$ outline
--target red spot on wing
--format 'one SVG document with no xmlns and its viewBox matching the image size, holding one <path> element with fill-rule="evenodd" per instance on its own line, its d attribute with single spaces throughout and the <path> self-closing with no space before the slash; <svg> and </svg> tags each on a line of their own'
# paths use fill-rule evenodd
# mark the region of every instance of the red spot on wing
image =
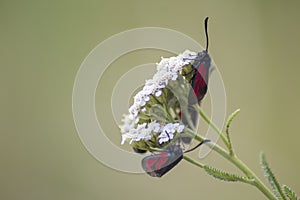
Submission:
<svg viewBox="0 0 300 200">
<path fill-rule="evenodd" d="M 207 77 L 207 67 L 203 65 L 200 65 L 199 67 L 199 71 L 201 75 L 200 85 L 201 87 L 205 87 L 207 84 L 204 78 L 202 77 Z"/>
<path fill-rule="evenodd" d="M 157 161 L 159 159 L 155 157 L 152 158 L 146 161 L 146 163 L 147 171 L 150 172 L 154 171 L 153 166 Z"/>
<path fill-rule="evenodd" d="M 201 94 L 202 89 L 205 87 L 206 87 L 207 84 L 204 78 L 202 78 L 207 76 L 207 67 L 201 64 L 198 69 L 196 74 L 194 78 L 194 82 L 193 87 L 194 92 L 196 95 L 198 99 L 204 95 L 205 94 Z"/>
<path fill-rule="evenodd" d="M 167 156 L 168 158 L 168 153 L 166 152 L 162 152 L 164 153 L 159 154 L 159 159 L 157 163 L 155 165 L 155 169 L 157 170 L 161 169 L 163 164 L 165 164 L 168 159 Z"/>
</svg>

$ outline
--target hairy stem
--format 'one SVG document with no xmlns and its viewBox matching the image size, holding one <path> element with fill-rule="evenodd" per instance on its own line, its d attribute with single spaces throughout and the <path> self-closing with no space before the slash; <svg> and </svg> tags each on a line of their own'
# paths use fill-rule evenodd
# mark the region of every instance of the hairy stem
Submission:
<svg viewBox="0 0 300 200">
<path fill-rule="evenodd" d="M 207 145 L 212 148 L 212 149 L 230 162 L 243 172 L 247 177 L 248 178 L 253 180 L 254 181 L 247 183 L 254 186 L 262 192 L 268 199 L 272 200 L 276 200 L 276 198 L 274 195 L 262 182 L 250 168 L 239 159 L 236 155 L 232 155 L 228 152 L 218 145 L 213 143 L 206 143 L 206 145 Z M 184 156 L 184 159 L 198 167 L 203 168 L 203 164 L 200 163 L 196 161 L 191 158 Z M 196 134 L 195 138 L 196 140 L 201 141 L 205 139 Z"/>
<path fill-rule="evenodd" d="M 248 177 L 246 178 L 253 180 L 253 181 L 246 182 L 246 183 L 254 186 L 262 192 L 268 199 L 272 200 L 276 200 L 275 196 L 263 183 L 252 170 L 233 153 L 231 144 L 222 132 L 222 131 L 217 128 L 216 126 L 210 119 L 202 110 L 199 106 L 197 108 L 200 114 L 205 121 L 217 132 L 228 149 L 230 151 L 227 151 L 218 145 L 212 142 L 206 143 L 210 148 L 219 154 L 234 165 L 242 172 Z M 204 165 L 196 161 L 191 158 L 184 155 L 183 158 L 184 159 L 192 164 L 203 169 Z M 205 139 L 199 135 L 194 135 L 196 140 L 201 141 Z M 227 125 L 231 123 L 231 121 L 230 120 L 227 124 Z M 236 114 L 238 113 L 237 111 Z M 232 118 L 235 116 L 231 117 Z M 229 138 L 229 133 L 228 136 Z"/>
</svg>

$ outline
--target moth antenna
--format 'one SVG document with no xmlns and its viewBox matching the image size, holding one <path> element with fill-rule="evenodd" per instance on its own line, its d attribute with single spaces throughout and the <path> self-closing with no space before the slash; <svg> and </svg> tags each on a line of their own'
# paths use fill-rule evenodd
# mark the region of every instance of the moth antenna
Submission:
<svg viewBox="0 0 300 200">
<path fill-rule="evenodd" d="M 210 140 L 206 139 L 208 140 L 203 140 L 198 144 L 194 147 L 193 148 L 186 151 L 183 153 L 187 153 L 190 152 L 194 150 L 203 144 L 207 142 L 208 142 L 212 141 Z"/>
<path fill-rule="evenodd" d="M 206 41 L 206 50 L 204 51 L 208 52 L 209 41 L 208 34 L 208 19 L 210 18 L 206 17 L 205 20 L 204 24 L 205 22 L 205 27 Z"/>
</svg>

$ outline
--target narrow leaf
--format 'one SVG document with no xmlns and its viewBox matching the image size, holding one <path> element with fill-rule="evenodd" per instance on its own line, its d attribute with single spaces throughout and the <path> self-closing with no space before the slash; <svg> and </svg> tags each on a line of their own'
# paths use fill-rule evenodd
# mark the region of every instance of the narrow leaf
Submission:
<svg viewBox="0 0 300 200">
<path fill-rule="evenodd" d="M 289 187 L 287 185 L 283 185 L 283 189 L 287 197 L 291 200 L 300 200 L 299 196 L 298 198 L 295 192 Z"/>
<path fill-rule="evenodd" d="M 240 111 L 240 109 L 238 109 L 232 113 L 228 118 L 227 122 L 226 123 L 226 132 L 230 132 L 228 131 L 232 121 L 233 121 L 233 120 L 237 115 Z"/>
<path fill-rule="evenodd" d="M 231 155 L 233 154 L 233 150 L 231 141 L 229 131 L 229 126 L 230 128 L 231 123 L 235 117 L 240 111 L 240 109 L 238 109 L 232 113 L 228 118 L 227 122 L 226 123 L 226 134 L 229 146 L 229 151 Z"/>
<path fill-rule="evenodd" d="M 246 183 L 248 183 L 252 184 L 253 181 L 252 180 L 242 176 L 227 172 L 224 171 L 210 166 L 205 165 L 204 167 L 203 167 L 206 172 L 210 175 L 218 179 L 225 181 L 234 182 L 238 181 Z"/>
<path fill-rule="evenodd" d="M 280 185 L 271 169 L 270 168 L 266 160 L 265 154 L 262 152 L 261 151 L 260 158 L 262 169 L 264 172 L 265 177 L 266 177 L 270 184 L 277 199 L 281 199 L 286 200 L 286 198 L 280 186 Z"/>
</svg>

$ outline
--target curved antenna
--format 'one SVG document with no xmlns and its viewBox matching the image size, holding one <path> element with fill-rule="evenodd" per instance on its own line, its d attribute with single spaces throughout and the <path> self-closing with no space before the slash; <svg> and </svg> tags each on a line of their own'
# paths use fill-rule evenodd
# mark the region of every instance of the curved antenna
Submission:
<svg viewBox="0 0 300 200">
<path fill-rule="evenodd" d="M 208 52 L 209 41 L 208 37 L 208 33 L 207 28 L 208 30 L 207 26 L 208 28 L 208 19 L 210 18 L 206 17 L 205 20 L 204 24 L 205 22 L 205 27 L 206 41 L 206 50 L 204 51 Z"/>
<path fill-rule="evenodd" d="M 203 144 L 207 142 L 208 142 L 212 141 L 207 139 L 206 140 L 202 140 L 201 142 L 191 149 L 185 151 L 184 153 L 186 153 L 190 152 L 194 150 Z"/>
</svg>

